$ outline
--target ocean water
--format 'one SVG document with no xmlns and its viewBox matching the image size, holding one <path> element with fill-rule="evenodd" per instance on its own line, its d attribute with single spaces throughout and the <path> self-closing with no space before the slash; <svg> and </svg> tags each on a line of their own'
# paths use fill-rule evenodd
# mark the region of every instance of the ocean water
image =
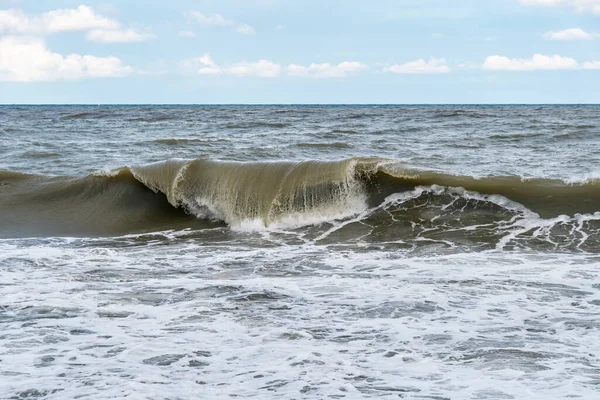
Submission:
<svg viewBox="0 0 600 400">
<path fill-rule="evenodd" d="M 600 106 L 0 106 L 0 398 L 183 399 L 197 398 L 316 399 L 406 398 L 413 399 L 597 399 L 600 392 Z"/>
</svg>

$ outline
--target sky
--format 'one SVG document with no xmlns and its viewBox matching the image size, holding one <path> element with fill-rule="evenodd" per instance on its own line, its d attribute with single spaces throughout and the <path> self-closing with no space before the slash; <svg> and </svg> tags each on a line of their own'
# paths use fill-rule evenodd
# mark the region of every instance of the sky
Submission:
<svg viewBox="0 0 600 400">
<path fill-rule="evenodd" d="M 321 104 L 332 103 L 353 104 L 600 103 L 600 0 L 176 0 L 80 1 L 60 0 L 0 0 L 0 104 Z"/>
</svg>

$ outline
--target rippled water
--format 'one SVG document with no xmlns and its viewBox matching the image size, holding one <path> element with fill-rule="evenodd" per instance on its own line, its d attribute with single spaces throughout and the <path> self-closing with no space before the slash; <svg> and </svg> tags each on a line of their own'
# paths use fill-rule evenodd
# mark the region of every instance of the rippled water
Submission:
<svg viewBox="0 0 600 400">
<path fill-rule="evenodd" d="M 0 106 L 0 253 L 0 398 L 121 398 L 176 399 L 199 398 L 314 398 L 519 399 L 597 398 L 600 393 L 600 233 L 600 206 L 595 209 L 600 141 L 599 106 Z M 358 156 L 383 158 L 419 175 L 418 183 L 378 181 L 368 180 L 373 197 L 363 208 L 333 215 L 304 206 L 283 224 L 232 224 L 226 213 L 250 212 L 236 202 L 220 214 L 186 214 L 142 185 L 110 177 L 114 170 L 128 165 L 139 172 L 147 163 L 197 158 L 242 162 L 240 169 L 265 161 L 340 160 Z M 99 233 L 84 227 L 115 218 L 123 223 L 118 234 Z M 122 208 L 118 218 L 108 211 L 110 205 Z M 474 186 L 462 192 L 453 182 Z M 329 188 L 319 182 L 312 194 Z"/>
<path fill-rule="evenodd" d="M 233 106 L 52 106 L 18 107 L 0 106 L 0 161 L 3 168 L 24 172 L 72 175 L 174 158 L 196 158 L 202 156 L 238 161 L 275 160 L 337 159 L 355 156 L 370 156 L 396 158 L 413 165 L 470 175 L 517 175 L 547 177 L 575 177 L 598 171 L 600 156 L 598 106 Z"/>
</svg>

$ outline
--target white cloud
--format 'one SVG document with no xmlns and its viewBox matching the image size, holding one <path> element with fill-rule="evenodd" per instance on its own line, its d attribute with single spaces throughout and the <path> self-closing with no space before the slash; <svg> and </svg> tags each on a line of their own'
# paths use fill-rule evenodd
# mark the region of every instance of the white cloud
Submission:
<svg viewBox="0 0 600 400">
<path fill-rule="evenodd" d="M 26 32 L 32 29 L 31 24 L 29 20 L 21 11 L 17 10 L 12 10 L 0 10 L 0 33 L 17 33 Z"/>
<path fill-rule="evenodd" d="M 197 11 L 193 11 L 188 14 L 196 21 L 201 24 L 209 26 L 226 27 L 233 26 L 237 32 L 246 35 L 252 35 L 256 33 L 253 27 L 245 23 L 241 23 L 234 20 L 224 18 L 221 14 L 206 15 Z"/>
<path fill-rule="evenodd" d="M 323 63 L 319 64 L 314 63 L 306 66 L 291 64 L 284 68 L 279 64 L 266 60 L 260 60 L 256 62 L 250 62 L 244 61 L 222 66 L 217 65 L 207 52 L 202 57 L 198 57 L 191 60 L 185 60 L 180 65 L 182 71 L 188 73 L 194 73 L 204 75 L 213 75 L 222 74 L 222 75 L 263 77 L 267 78 L 280 76 L 284 72 L 290 76 L 321 78 L 343 77 L 350 73 L 356 72 L 367 69 L 367 66 L 358 62 L 349 62 L 347 61 L 336 64 Z"/>
<path fill-rule="evenodd" d="M 204 56 L 195 58 L 195 61 L 199 66 L 197 73 L 202 74 L 220 74 L 222 71 L 214 62 L 211 58 L 207 52 Z"/>
<path fill-rule="evenodd" d="M 440 39 L 444 38 L 444 35 L 440 33 L 434 33 L 431 35 L 433 39 Z"/>
<path fill-rule="evenodd" d="M 343 77 L 350 73 L 356 72 L 367 69 L 367 66 L 359 62 L 351 62 L 345 61 L 335 65 L 328 63 L 313 63 L 308 66 L 293 64 L 288 65 L 287 70 L 287 74 L 291 76 L 309 76 L 319 78 Z"/>
<path fill-rule="evenodd" d="M 95 14 L 93 9 L 89 7 L 81 5 L 76 9 L 64 9 L 52 11 L 42 14 L 41 19 L 49 32 L 71 31 L 82 30 L 93 28 L 114 29 L 118 28 L 118 22 Z"/>
<path fill-rule="evenodd" d="M 553 7 L 560 6 L 573 8 L 577 12 L 583 13 L 586 12 L 591 12 L 595 14 L 600 15 L 600 0 L 520 0 L 521 4 L 536 6 L 544 6 Z"/>
<path fill-rule="evenodd" d="M 143 34 L 136 31 L 132 29 L 118 30 L 104 30 L 98 29 L 90 31 L 87 35 L 87 39 L 93 41 L 103 43 L 115 43 L 136 42 L 140 42 L 149 39 L 156 37 L 152 34 Z"/>
<path fill-rule="evenodd" d="M 544 38 L 548 40 L 587 40 L 592 39 L 595 35 L 588 33 L 581 29 L 577 28 L 572 28 L 559 31 L 551 31 L 544 34 Z"/>
<path fill-rule="evenodd" d="M 309 68 L 304 66 L 293 64 L 289 64 L 287 67 L 287 71 L 288 75 L 295 76 L 308 76 L 309 72 Z"/>
<path fill-rule="evenodd" d="M 180 64 L 180 69 L 183 73 L 190 74 L 197 74 L 195 73 L 204 74 L 217 74 L 221 73 L 221 69 L 216 65 L 208 53 L 205 53 L 203 56 L 181 61 Z"/>
<path fill-rule="evenodd" d="M 579 66 L 575 59 L 568 57 L 564 57 L 557 55 L 548 56 L 540 54 L 535 54 L 531 59 L 512 59 L 502 56 L 491 56 L 487 57 L 483 65 L 483 69 L 492 70 L 522 71 L 545 70 L 577 69 Z"/>
<path fill-rule="evenodd" d="M 583 64 L 583 68 L 586 69 L 600 69 L 600 61 L 593 61 L 591 62 L 586 62 Z"/>
<path fill-rule="evenodd" d="M 0 10 L 0 32 L 12 34 L 51 33 L 67 31 L 73 31 L 93 29 L 117 29 L 119 26 L 118 22 L 96 14 L 92 8 L 82 5 L 75 9 L 62 9 L 47 12 L 35 17 L 29 17 L 19 10 Z"/>
<path fill-rule="evenodd" d="M 257 62 L 252 63 L 250 62 L 242 62 L 234 64 L 231 66 L 224 68 L 225 72 L 229 74 L 240 76 L 249 76 L 270 77 L 274 77 L 279 75 L 281 70 L 281 66 L 266 60 L 260 60 Z"/>
<path fill-rule="evenodd" d="M 203 56 L 199 57 L 198 56 L 195 60 L 199 62 L 200 64 L 208 66 L 214 66 L 216 65 L 208 53 L 205 53 Z"/>
<path fill-rule="evenodd" d="M 179 34 L 180 37 L 185 38 L 195 38 L 196 36 L 194 32 L 190 31 L 180 31 Z"/>
<path fill-rule="evenodd" d="M 278 25 L 277 24 L 275 28 L 277 31 L 281 31 L 284 30 L 285 27 L 283 26 L 285 25 L 279 24 Z"/>
<path fill-rule="evenodd" d="M 220 74 L 237 76 L 274 77 L 280 75 L 281 69 L 280 65 L 267 60 L 260 60 L 256 62 L 248 62 L 244 61 L 224 66 L 217 65 L 207 52 L 203 56 L 188 60 L 182 61 L 179 66 L 184 73 L 195 73 L 203 75 L 216 75 Z"/>
<path fill-rule="evenodd" d="M 235 21 L 226 19 L 220 14 L 215 14 L 208 16 L 198 11 L 194 11 L 189 14 L 197 21 L 202 24 L 212 26 L 227 26 L 234 25 Z"/>
<path fill-rule="evenodd" d="M 88 55 L 81 55 L 74 53 L 64 56 L 58 53 L 54 53 L 47 49 L 43 40 L 37 38 L 9 37 L 0 38 L 0 81 L 30 82 L 37 81 L 53 81 L 61 79 L 73 80 L 94 77 L 114 77 L 127 75 L 133 72 L 132 67 L 122 65 L 121 60 L 115 57 L 99 57 Z"/>
<path fill-rule="evenodd" d="M 125 42 L 137 42 L 155 37 L 151 34 L 143 34 L 130 29 L 121 29 L 117 21 L 96 14 L 92 8 L 82 5 L 74 9 L 62 9 L 50 11 L 33 17 L 25 15 L 21 10 L 0 10 L 0 34 L 34 34 L 41 35 L 61 32 L 90 30 L 87 39 L 104 43 Z"/>
<path fill-rule="evenodd" d="M 246 24 L 240 24 L 236 29 L 239 33 L 247 35 L 252 35 L 256 33 L 254 29 L 250 26 Z"/>
<path fill-rule="evenodd" d="M 423 59 L 420 59 L 402 64 L 397 64 L 384 68 L 384 71 L 402 74 L 416 74 L 439 73 L 447 73 L 451 71 L 447 65 L 446 60 L 442 58 L 440 59 L 431 58 L 428 62 Z"/>
</svg>

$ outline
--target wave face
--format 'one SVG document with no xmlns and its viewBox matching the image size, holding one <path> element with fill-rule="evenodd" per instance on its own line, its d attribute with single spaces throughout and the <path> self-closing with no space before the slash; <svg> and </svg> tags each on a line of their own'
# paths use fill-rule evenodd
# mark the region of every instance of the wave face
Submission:
<svg viewBox="0 0 600 400">
<path fill-rule="evenodd" d="M 91 175 L 83 178 L 39 176 L 0 171 L 0 237 L 52 236 L 57 235 L 75 236 L 118 235 L 136 232 L 145 232 L 166 229 L 177 229 L 189 227 L 201 227 L 207 224 L 170 205 L 163 195 L 154 193 L 140 182 L 136 180 L 128 169 L 122 169 L 111 176 L 101 176 Z"/>
<path fill-rule="evenodd" d="M 411 246 L 418 242 L 450 243 L 484 248 L 538 245 L 555 248 L 597 250 L 600 242 L 600 185 L 595 180 L 569 184 L 560 180 L 538 179 L 525 180 L 514 176 L 478 178 L 407 169 L 397 160 L 370 158 L 353 158 L 337 161 L 267 162 L 228 162 L 205 159 L 165 161 L 142 166 L 126 167 L 108 173 L 91 175 L 82 178 L 38 176 L 0 170 L 0 234 L 4 237 L 66 235 L 117 235 L 173 229 L 202 229 L 229 226 L 235 230 L 298 230 L 308 237 L 328 242 L 352 242 L 357 240 Z"/>
<path fill-rule="evenodd" d="M 181 207 L 200 218 L 217 219 L 235 227 L 249 223 L 267 227 L 288 220 L 296 220 L 300 224 L 332 220 L 351 216 L 363 211 L 367 202 L 367 193 L 361 178 L 369 168 L 376 168 L 376 160 L 354 159 L 331 162 L 318 161 L 245 163 L 213 161 L 202 159 L 192 161 L 169 161 L 131 169 L 134 176 L 152 190 L 165 194 L 169 202 L 176 207 Z"/>
</svg>

